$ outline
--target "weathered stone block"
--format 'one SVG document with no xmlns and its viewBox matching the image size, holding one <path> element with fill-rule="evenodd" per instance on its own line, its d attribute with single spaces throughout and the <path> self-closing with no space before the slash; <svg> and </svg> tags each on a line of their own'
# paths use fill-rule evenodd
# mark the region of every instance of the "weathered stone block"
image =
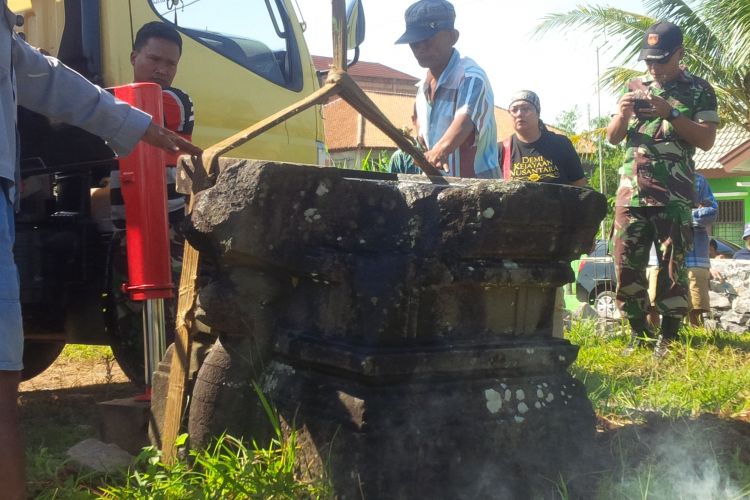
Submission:
<svg viewBox="0 0 750 500">
<path fill-rule="evenodd" d="M 256 381 L 277 407 L 283 424 L 299 428 L 305 469 L 329 472 L 338 498 L 451 498 L 528 497 L 551 486 L 539 477 L 556 478 L 563 469 L 571 473 L 594 433 L 594 414 L 583 387 L 566 372 L 578 352 L 567 340 L 551 338 L 555 288 L 573 280 L 569 262 L 589 248 L 606 209 L 605 199 L 594 191 L 565 186 L 454 179 L 435 185 L 423 176 L 400 176 L 256 161 L 223 159 L 215 186 L 197 195 L 187 239 L 216 265 L 215 277 L 198 292 L 203 319 L 219 337 L 198 374 L 190 410 L 190 436 L 198 443 L 223 430 L 253 436 L 268 435 L 268 423 L 252 387 Z M 183 165 L 183 180 L 191 177 L 191 165 Z"/>
<path fill-rule="evenodd" d="M 148 431 L 150 415 L 149 409 L 150 405 L 148 401 L 138 401 L 133 398 L 123 398 L 97 403 L 97 407 L 99 419 L 99 435 L 105 443 L 113 443 L 128 452 L 137 455 L 144 446 L 148 445 Z"/>
</svg>

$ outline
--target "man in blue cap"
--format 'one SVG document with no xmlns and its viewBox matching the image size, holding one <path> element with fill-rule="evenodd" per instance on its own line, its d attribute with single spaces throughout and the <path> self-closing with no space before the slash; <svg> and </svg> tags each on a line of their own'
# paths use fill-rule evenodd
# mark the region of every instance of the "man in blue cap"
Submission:
<svg viewBox="0 0 750 500">
<path fill-rule="evenodd" d="M 416 98 L 417 134 L 426 149 L 425 158 L 449 176 L 462 177 L 500 178 L 494 110 L 494 96 L 486 74 L 474 61 L 468 58 L 461 58 L 454 46 L 460 34 L 454 27 L 455 11 L 451 3 L 445 0 L 419 0 L 408 8 L 405 14 L 406 31 L 395 43 L 408 44 L 421 67 L 427 68 L 427 74 L 419 84 Z"/>
</svg>

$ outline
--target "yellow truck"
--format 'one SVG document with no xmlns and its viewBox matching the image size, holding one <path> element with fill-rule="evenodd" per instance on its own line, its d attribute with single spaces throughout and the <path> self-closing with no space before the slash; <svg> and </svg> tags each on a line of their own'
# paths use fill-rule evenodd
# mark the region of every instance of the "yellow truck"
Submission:
<svg viewBox="0 0 750 500">
<path fill-rule="evenodd" d="M 131 82 L 132 70 L 129 58 L 135 33 L 143 24 L 157 20 L 174 24 L 183 36 L 183 51 L 174 85 L 189 93 L 195 105 L 194 143 L 205 148 L 319 89 L 318 80 L 291 0 L 9 0 L 9 7 L 24 19 L 17 31 L 31 44 L 55 56 L 104 88 Z M 21 134 L 22 201 L 17 220 L 16 258 L 20 270 L 25 334 L 24 379 L 35 376 L 52 363 L 67 342 L 112 345 L 116 359 L 133 380 L 143 379 L 142 336 L 139 322 L 122 321 L 122 309 L 135 304 L 116 304 L 121 279 L 117 274 L 117 235 L 102 229 L 92 215 L 92 194 L 112 166 L 102 141 L 74 127 L 54 123 L 19 108 L 19 126 Z M 237 156 L 322 164 L 325 154 L 320 108 L 316 106 L 280 125 L 232 153 Z"/>
</svg>

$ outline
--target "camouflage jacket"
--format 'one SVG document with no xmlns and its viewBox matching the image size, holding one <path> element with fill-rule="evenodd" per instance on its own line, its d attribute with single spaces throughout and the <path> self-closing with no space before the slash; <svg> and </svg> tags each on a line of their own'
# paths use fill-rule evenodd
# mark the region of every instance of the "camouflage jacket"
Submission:
<svg viewBox="0 0 750 500">
<path fill-rule="evenodd" d="M 615 205 L 632 207 L 651 206 L 693 206 L 695 201 L 694 186 L 694 160 L 695 147 L 678 137 L 671 123 L 658 117 L 650 119 L 633 117 L 628 126 L 625 159 L 619 171 L 620 179 Z M 640 88 L 665 99 L 685 116 L 697 122 L 719 123 L 716 95 L 710 84 L 704 80 L 683 71 L 679 78 L 662 86 L 652 80 L 650 74 L 631 81 L 622 93 Z"/>
</svg>

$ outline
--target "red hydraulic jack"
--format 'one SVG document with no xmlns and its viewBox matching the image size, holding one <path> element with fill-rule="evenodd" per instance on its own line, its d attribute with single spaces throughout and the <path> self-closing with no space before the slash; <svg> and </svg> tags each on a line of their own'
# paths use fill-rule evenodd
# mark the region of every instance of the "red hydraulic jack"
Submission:
<svg viewBox="0 0 750 500">
<path fill-rule="evenodd" d="M 174 284 L 172 283 L 168 228 L 166 181 L 165 176 L 166 154 L 163 150 L 140 141 L 130 155 L 119 159 L 121 190 L 125 204 L 128 281 L 122 288 L 134 301 L 144 301 L 143 314 L 144 355 L 146 393 L 136 399 L 149 402 L 151 395 L 152 376 L 164 354 L 166 345 L 164 306 L 164 299 L 173 297 Z M 161 87 L 153 83 L 135 83 L 113 88 L 116 97 L 150 114 L 156 124 L 163 125 L 163 104 Z"/>
</svg>

